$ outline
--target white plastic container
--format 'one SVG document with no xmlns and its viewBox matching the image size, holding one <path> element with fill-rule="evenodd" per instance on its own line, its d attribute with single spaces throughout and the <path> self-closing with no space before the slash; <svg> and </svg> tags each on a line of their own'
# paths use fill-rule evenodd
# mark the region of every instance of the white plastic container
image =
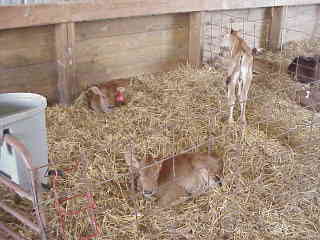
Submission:
<svg viewBox="0 0 320 240">
<path fill-rule="evenodd" d="M 29 93 L 6 93 L 4 94 L 0 94 L 0 174 L 2 174 L 21 186 L 26 191 L 30 192 L 31 186 L 30 176 L 20 156 L 16 153 L 8 146 L 2 143 L 1 139 L 4 134 L 9 133 L 23 143 L 30 152 L 32 157 L 32 168 L 37 168 L 48 164 L 48 157 L 47 134 L 45 119 L 45 109 L 47 105 L 46 98 L 40 95 Z M 45 175 L 47 167 L 38 169 L 39 183 L 47 184 L 47 179 Z"/>
</svg>

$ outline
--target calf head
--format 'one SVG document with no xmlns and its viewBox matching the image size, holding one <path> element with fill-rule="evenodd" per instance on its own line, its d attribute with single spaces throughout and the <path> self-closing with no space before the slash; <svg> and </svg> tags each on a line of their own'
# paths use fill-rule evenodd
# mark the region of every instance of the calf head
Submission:
<svg viewBox="0 0 320 240">
<path fill-rule="evenodd" d="M 256 55 L 257 53 L 257 49 L 255 49 L 251 50 L 244 40 L 240 37 L 240 32 L 235 30 L 231 29 L 231 31 L 223 36 L 220 46 L 220 49 L 219 56 L 224 57 L 234 57 L 240 52 L 245 53 L 249 55 Z"/>
<path fill-rule="evenodd" d="M 154 194 L 158 192 L 158 181 L 159 175 L 161 168 L 161 163 L 157 163 L 153 158 L 149 157 L 139 162 L 135 158 L 132 153 L 126 153 L 125 155 L 125 159 L 127 163 L 131 169 L 131 171 L 137 171 L 139 174 L 139 180 L 142 187 L 144 197 L 150 197 Z"/>
<path fill-rule="evenodd" d="M 91 92 L 89 100 L 89 103 L 92 108 L 97 111 L 108 112 L 112 111 L 111 107 L 112 107 L 109 102 L 108 96 L 107 95 L 104 91 L 104 89 L 101 89 L 95 86 L 88 89 Z"/>
</svg>

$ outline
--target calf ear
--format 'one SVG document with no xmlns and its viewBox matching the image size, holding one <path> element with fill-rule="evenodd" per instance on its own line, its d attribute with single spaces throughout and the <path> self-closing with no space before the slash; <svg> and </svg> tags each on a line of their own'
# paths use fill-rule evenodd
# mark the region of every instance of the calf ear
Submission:
<svg viewBox="0 0 320 240">
<path fill-rule="evenodd" d="M 124 156 L 125 160 L 129 167 L 131 167 L 133 171 L 138 170 L 140 168 L 140 164 L 137 160 L 132 152 L 128 151 L 129 152 L 125 152 Z"/>
<path fill-rule="evenodd" d="M 117 87 L 116 89 L 117 91 L 122 93 L 125 92 L 125 87 Z"/>
<path fill-rule="evenodd" d="M 93 92 L 95 94 L 100 96 L 103 95 L 101 91 L 98 87 L 94 86 L 89 89 L 89 90 Z"/>
</svg>

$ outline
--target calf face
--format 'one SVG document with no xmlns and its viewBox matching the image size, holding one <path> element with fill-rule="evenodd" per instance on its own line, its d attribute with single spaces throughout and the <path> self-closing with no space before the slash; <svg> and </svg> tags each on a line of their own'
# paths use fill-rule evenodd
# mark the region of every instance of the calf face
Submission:
<svg viewBox="0 0 320 240">
<path fill-rule="evenodd" d="M 87 94 L 89 106 L 94 110 L 100 112 L 108 112 L 112 111 L 112 108 L 126 104 L 126 99 L 125 95 L 126 89 L 130 83 L 128 79 L 118 79 L 120 80 L 115 80 L 111 81 L 89 88 Z"/>
<path fill-rule="evenodd" d="M 320 79 L 319 66 L 319 60 L 320 62 L 319 56 L 312 57 L 308 57 L 301 56 L 294 58 L 294 60 L 289 64 L 288 69 L 288 74 L 290 75 L 299 82 L 304 83 L 310 83 Z"/>
</svg>

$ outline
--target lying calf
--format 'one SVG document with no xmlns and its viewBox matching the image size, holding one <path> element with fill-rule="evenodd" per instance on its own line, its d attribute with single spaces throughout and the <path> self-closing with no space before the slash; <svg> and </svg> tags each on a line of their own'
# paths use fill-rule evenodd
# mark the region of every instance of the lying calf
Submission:
<svg viewBox="0 0 320 240">
<path fill-rule="evenodd" d="M 158 195 L 160 206 L 165 207 L 175 203 L 181 197 L 199 193 L 211 187 L 221 184 L 220 179 L 223 173 L 223 161 L 214 154 L 195 152 L 197 153 L 184 153 L 168 159 L 162 162 L 157 162 L 158 159 L 150 158 L 137 161 L 133 155 L 129 153 L 125 153 L 125 160 L 132 170 L 139 173 L 139 177 L 138 181 L 142 188 L 143 194 L 146 197 L 150 197 L 155 194 Z"/>
<path fill-rule="evenodd" d="M 320 79 L 320 68 L 319 70 L 320 64 L 319 65 L 320 60 L 320 56 L 310 57 L 298 56 L 300 57 L 297 57 L 292 61 L 288 67 L 288 74 L 290 75 L 299 82 L 304 83 L 310 83 Z"/>
<path fill-rule="evenodd" d="M 320 89 L 318 88 L 311 87 L 310 89 L 306 90 L 301 90 L 296 92 L 296 97 L 295 101 L 302 106 L 309 110 L 314 111 L 320 112 Z"/>
<path fill-rule="evenodd" d="M 108 112 L 112 111 L 112 108 L 115 107 L 125 104 L 126 104 L 125 92 L 131 80 L 127 79 L 117 79 L 119 80 L 114 80 L 95 86 L 89 88 L 87 93 L 88 103 L 90 107 L 94 110 L 98 112 Z"/>
</svg>

